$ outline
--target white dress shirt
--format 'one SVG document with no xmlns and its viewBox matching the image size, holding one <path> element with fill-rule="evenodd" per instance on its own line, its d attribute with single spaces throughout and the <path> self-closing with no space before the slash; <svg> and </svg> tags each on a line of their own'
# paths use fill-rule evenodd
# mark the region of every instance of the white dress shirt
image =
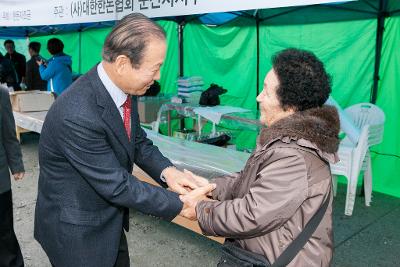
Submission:
<svg viewBox="0 0 400 267">
<path fill-rule="evenodd" d="M 123 121 L 124 114 L 123 113 L 123 104 L 124 104 L 126 100 L 128 95 L 122 91 L 119 87 L 117 87 L 114 83 L 109 77 L 104 69 L 104 68 L 101 62 L 97 67 L 97 71 L 101 81 L 110 95 L 113 101 L 117 107 Z"/>
</svg>

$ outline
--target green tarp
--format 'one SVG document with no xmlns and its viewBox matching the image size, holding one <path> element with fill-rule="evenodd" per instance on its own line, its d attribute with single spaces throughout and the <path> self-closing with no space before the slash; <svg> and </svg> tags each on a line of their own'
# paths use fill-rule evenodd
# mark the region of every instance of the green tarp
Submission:
<svg viewBox="0 0 400 267">
<path fill-rule="evenodd" d="M 25 38 L 21 39 L 23 38 L 19 39 L 13 39 L 15 46 L 16 51 L 22 54 L 26 57 L 26 58 L 28 61 L 30 57 L 27 48 L 28 43 L 26 39 Z M 9 38 L 0 38 L 0 52 L 4 55 L 7 53 L 4 47 L 4 42 Z"/>
<path fill-rule="evenodd" d="M 373 171 L 373 190 L 400 197 L 400 134 L 400 82 L 399 78 L 400 72 L 400 17 L 391 17 L 386 19 L 385 26 L 380 74 L 380 81 L 377 99 L 377 105 L 385 111 L 386 118 L 383 143 L 372 148 L 372 150 L 378 153 L 372 153 Z"/>
<path fill-rule="evenodd" d="M 300 48 L 312 51 L 324 62 L 326 68 L 332 79 L 332 95 L 343 108 L 356 103 L 369 101 L 373 80 L 375 43 L 374 41 L 376 34 L 376 20 L 363 20 L 357 21 L 331 22 L 320 24 L 286 25 L 271 26 L 263 25 L 260 29 L 260 43 L 261 47 L 260 54 L 260 84 L 262 84 L 265 74 L 271 67 L 271 63 L 270 59 L 272 55 L 281 50 L 290 47 Z"/>
</svg>

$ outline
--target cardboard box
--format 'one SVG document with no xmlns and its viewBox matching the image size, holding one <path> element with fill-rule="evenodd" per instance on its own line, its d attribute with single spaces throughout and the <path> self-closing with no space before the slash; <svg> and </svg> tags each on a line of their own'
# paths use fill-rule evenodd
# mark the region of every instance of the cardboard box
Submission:
<svg viewBox="0 0 400 267">
<path fill-rule="evenodd" d="M 40 91 L 24 91 L 10 92 L 10 98 L 12 106 L 13 111 L 22 112 L 45 111 L 49 110 L 54 101 L 54 96 L 50 92 Z"/>
<path fill-rule="evenodd" d="M 157 115 L 159 110 L 162 105 L 163 104 L 170 101 L 170 97 L 140 97 L 138 100 L 138 110 L 140 121 L 140 122 L 145 123 L 149 123 L 157 120 Z"/>
</svg>

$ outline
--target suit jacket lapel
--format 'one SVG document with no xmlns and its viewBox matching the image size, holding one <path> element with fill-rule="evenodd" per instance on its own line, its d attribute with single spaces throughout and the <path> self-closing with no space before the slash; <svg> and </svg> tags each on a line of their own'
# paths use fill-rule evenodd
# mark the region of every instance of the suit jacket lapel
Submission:
<svg viewBox="0 0 400 267">
<path fill-rule="evenodd" d="M 128 155 L 131 161 L 133 159 L 131 146 L 126 133 L 121 116 L 115 104 L 100 79 L 97 72 L 97 65 L 88 72 L 94 90 L 96 94 L 97 104 L 103 108 L 102 119 L 109 127 L 117 139 L 121 144 L 124 148 Z"/>
<path fill-rule="evenodd" d="M 104 110 L 102 117 L 104 121 L 109 127 L 120 142 L 128 154 L 132 161 L 131 149 L 131 145 L 128 139 L 128 137 L 119 112 L 114 103 L 115 102 L 111 102 L 112 105 L 108 105 Z"/>
</svg>

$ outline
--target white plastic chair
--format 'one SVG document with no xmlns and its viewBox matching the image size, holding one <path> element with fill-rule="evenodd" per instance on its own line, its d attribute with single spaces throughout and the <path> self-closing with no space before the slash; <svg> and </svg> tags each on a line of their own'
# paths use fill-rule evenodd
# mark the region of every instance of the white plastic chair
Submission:
<svg viewBox="0 0 400 267">
<path fill-rule="evenodd" d="M 361 103 L 349 107 L 344 110 L 352 119 L 357 127 L 361 128 L 365 125 L 369 125 L 370 131 L 368 139 L 368 143 L 369 147 L 381 143 L 383 138 L 384 127 L 385 119 L 385 115 L 383 111 L 377 106 L 373 104 L 369 103 Z"/>
<path fill-rule="evenodd" d="M 361 134 L 356 146 L 346 137 L 340 144 L 338 153 L 339 155 L 340 162 L 331 166 L 333 177 L 334 192 L 336 195 L 337 180 L 335 175 L 343 175 L 348 179 L 348 183 L 345 210 L 346 215 L 352 215 L 354 204 L 358 178 L 360 171 L 364 171 L 364 180 L 365 202 L 366 206 L 370 206 L 372 194 L 372 173 L 371 160 L 369 151 L 369 147 L 380 143 L 383 138 L 383 134 L 385 118 L 384 112 L 378 106 L 368 103 L 360 103 L 345 109 L 346 114 L 349 116 L 357 127 L 362 130 Z"/>
<path fill-rule="evenodd" d="M 348 181 L 347 185 L 347 189 L 345 209 L 345 215 L 352 215 L 356 194 L 357 183 L 359 174 L 364 160 L 368 150 L 368 140 L 369 128 L 366 124 L 362 129 L 357 145 L 358 146 L 354 146 L 352 142 L 344 139 L 339 146 L 338 154 L 340 161 L 335 164 L 331 164 L 331 171 L 333 175 L 333 182 L 334 194 L 336 197 L 337 181 L 337 175 L 342 175 L 346 177 Z M 365 181 L 365 186 L 367 183 Z"/>
</svg>

